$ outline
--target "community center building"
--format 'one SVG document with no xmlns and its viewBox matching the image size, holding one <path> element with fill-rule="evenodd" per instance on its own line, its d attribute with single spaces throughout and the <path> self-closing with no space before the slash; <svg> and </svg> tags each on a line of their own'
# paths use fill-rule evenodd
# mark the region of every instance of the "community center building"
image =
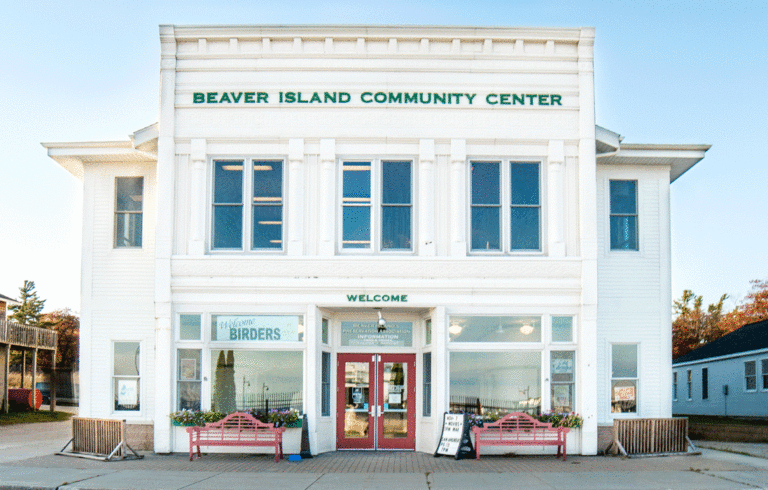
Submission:
<svg viewBox="0 0 768 490">
<path fill-rule="evenodd" d="M 585 423 L 569 435 L 569 453 L 596 454 L 599 437 L 617 417 L 670 417 L 672 412 L 670 241 L 670 183 L 703 158 L 707 145 L 624 144 L 620 135 L 596 125 L 593 64 L 594 29 L 378 26 L 160 26 L 160 120 L 119 142 L 45 143 L 49 156 L 83 182 L 83 223 L 80 394 L 82 416 L 124 419 L 147 430 L 156 452 L 187 451 L 187 434 L 168 417 L 179 409 L 231 411 L 253 408 L 296 409 L 305 414 L 312 453 L 349 449 L 436 450 L 444 411 L 466 411 L 490 417 L 507 412 L 577 412 Z"/>
</svg>

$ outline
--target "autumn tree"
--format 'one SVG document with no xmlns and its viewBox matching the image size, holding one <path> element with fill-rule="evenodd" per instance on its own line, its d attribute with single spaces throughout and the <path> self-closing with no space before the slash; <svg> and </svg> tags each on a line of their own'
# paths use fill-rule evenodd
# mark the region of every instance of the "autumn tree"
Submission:
<svg viewBox="0 0 768 490">
<path fill-rule="evenodd" d="M 743 303 L 722 318 L 721 323 L 721 328 L 725 334 L 729 333 L 739 328 L 744 325 L 768 319 L 768 280 L 751 280 L 752 288 L 747 295 Z"/>
<path fill-rule="evenodd" d="M 727 295 L 723 294 L 717 303 L 709 305 L 705 312 L 703 308 L 703 297 L 695 295 L 691 290 L 684 290 L 682 297 L 674 302 L 674 311 L 677 316 L 673 323 L 673 359 L 683 355 L 695 349 L 724 335 L 723 326 L 721 321 L 723 317 L 723 306 Z"/>
<path fill-rule="evenodd" d="M 19 288 L 19 295 L 20 304 L 10 306 L 10 311 L 12 311 L 11 320 L 24 325 L 38 326 L 40 322 L 45 301 L 40 299 L 35 289 L 35 285 L 34 281 L 25 280 L 23 286 Z"/>
<path fill-rule="evenodd" d="M 57 355 L 56 364 L 57 368 L 68 370 L 73 368 L 77 365 L 79 349 L 79 317 L 68 308 L 64 308 L 42 315 L 41 319 L 40 326 L 57 332 Z M 40 364 L 42 368 L 52 367 L 49 359 L 42 358 Z"/>
</svg>

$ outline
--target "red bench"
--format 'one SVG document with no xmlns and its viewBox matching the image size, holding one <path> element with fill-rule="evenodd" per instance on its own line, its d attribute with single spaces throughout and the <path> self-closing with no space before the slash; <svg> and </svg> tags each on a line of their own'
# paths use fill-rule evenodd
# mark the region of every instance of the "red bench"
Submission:
<svg viewBox="0 0 768 490">
<path fill-rule="evenodd" d="M 248 446 L 275 447 L 275 463 L 283 457 L 283 451 L 282 440 L 285 427 L 274 428 L 274 425 L 261 422 L 248 413 L 234 412 L 218 422 L 208 423 L 203 427 L 198 426 L 186 428 L 190 438 L 190 461 L 193 460 L 195 446 L 197 450 L 197 456 L 201 457 L 200 446 Z"/>
<path fill-rule="evenodd" d="M 480 446 L 558 446 L 557 457 L 560 457 L 562 448 L 562 460 L 566 461 L 566 435 L 570 429 L 562 427 L 554 427 L 549 423 L 540 422 L 529 415 L 521 412 L 514 412 L 506 415 L 497 421 L 492 423 L 486 424 L 482 427 L 473 427 L 472 430 L 475 435 L 476 458 L 480 459 Z"/>
</svg>

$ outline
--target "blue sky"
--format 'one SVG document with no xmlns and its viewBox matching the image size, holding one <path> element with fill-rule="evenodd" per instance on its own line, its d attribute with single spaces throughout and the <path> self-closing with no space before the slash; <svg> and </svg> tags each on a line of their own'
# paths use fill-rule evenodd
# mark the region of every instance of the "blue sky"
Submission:
<svg viewBox="0 0 768 490">
<path fill-rule="evenodd" d="M 768 279 L 768 99 L 768 8 L 763 1 L 518 1 L 391 1 L 387 2 L 317 1 L 174 1 L 131 1 L 7 2 L 0 10 L 4 23 L 0 36 L 4 71 L 0 79 L 0 146 L 5 156 L 0 163 L 0 294 L 16 297 L 24 279 L 35 280 L 40 297 L 47 299 L 46 310 L 63 307 L 79 310 L 82 185 L 47 157 L 39 142 L 126 140 L 131 133 L 157 121 L 159 61 L 158 24 L 387 24 L 567 27 L 592 26 L 596 27 L 595 61 L 596 123 L 623 135 L 627 143 L 701 143 L 713 145 L 706 158 L 672 185 L 672 293 L 676 299 L 686 287 L 714 303 L 723 292 L 731 295 L 730 308 L 749 291 L 751 279 Z"/>
</svg>

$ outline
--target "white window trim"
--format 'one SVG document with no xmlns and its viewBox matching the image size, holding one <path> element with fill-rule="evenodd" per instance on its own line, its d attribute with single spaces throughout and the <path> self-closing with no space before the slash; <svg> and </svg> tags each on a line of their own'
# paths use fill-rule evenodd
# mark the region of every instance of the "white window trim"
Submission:
<svg viewBox="0 0 768 490">
<path fill-rule="evenodd" d="M 287 169 L 288 158 L 284 155 L 247 156 L 239 155 L 218 155 L 209 157 L 208 164 L 208 179 L 206 231 L 208 253 L 212 255 L 231 254 L 282 255 L 286 254 L 286 244 L 288 240 L 288 230 L 287 221 L 289 214 L 289 204 L 287 196 L 289 174 Z M 254 161 L 282 161 L 282 230 L 281 247 L 272 249 L 252 249 L 252 220 L 253 198 L 252 166 Z M 215 183 L 215 162 L 224 160 L 242 160 L 244 165 L 242 183 L 243 206 L 242 219 L 242 239 L 240 248 L 213 248 L 214 234 L 213 216 Z"/>
<path fill-rule="evenodd" d="M 758 391 L 758 380 L 759 382 L 758 375 L 759 373 L 757 360 L 747 360 L 742 362 L 743 376 L 743 383 L 742 385 L 745 393 L 754 393 Z M 754 373 L 755 381 L 755 389 L 747 389 L 747 383 L 746 364 L 750 362 L 755 362 L 755 375 Z"/>
<path fill-rule="evenodd" d="M 146 403 L 145 388 L 146 382 L 142 382 L 143 374 L 145 371 L 146 356 L 144 343 L 142 339 L 134 338 L 126 339 L 112 339 L 110 343 L 110 385 L 111 389 L 109 397 L 110 409 L 110 414 L 118 414 L 127 419 L 142 419 L 145 412 Z M 114 375 L 115 358 L 114 356 L 116 343 L 139 343 L 139 367 L 138 365 L 139 375 L 135 378 L 139 380 L 139 388 L 138 392 L 139 410 L 119 410 L 115 409 L 115 379 L 118 377 L 127 377 Z"/>
<path fill-rule="evenodd" d="M 349 157 L 337 158 L 337 183 L 336 210 L 338 226 L 336 232 L 337 255 L 370 255 L 374 254 L 393 255 L 416 255 L 417 231 L 417 212 L 416 207 L 418 200 L 416 183 L 417 165 L 417 158 L 410 156 L 363 157 L 353 156 Z M 411 250 L 402 249 L 390 250 L 381 248 L 382 225 L 383 169 L 382 163 L 388 161 L 410 161 L 411 168 Z M 343 187 L 344 177 L 343 166 L 345 162 L 369 162 L 371 166 L 371 203 L 370 232 L 371 248 L 344 248 L 343 243 L 343 197 L 344 191 Z"/>
<path fill-rule="evenodd" d="M 604 181 L 605 195 L 605 211 L 603 215 L 605 218 L 605 246 L 606 254 L 638 254 L 643 256 L 643 235 L 642 216 L 644 216 L 644 211 L 642 208 L 642 200 L 640 199 L 642 179 L 636 175 L 629 176 L 620 174 L 606 176 Z M 611 232 L 610 219 L 611 215 L 610 196 L 610 181 L 636 181 L 636 193 L 637 231 L 637 250 L 621 249 L 611 249 Z"/>
<path fill-rule="evenodd" d="M 688 402 L 693 400 L 693 372 L 690 368 L 689 370 L 686 370 L 686 380 L 687 398 Z"/>
<path fill-rule="evenodd" d="M 547 192 L 544 184 L 547 180 L 545 160 L 540 158 L 525 158 L 471 157 L 467 159 L 466 172 L 466 199 L 467 203 L 466 214 L 466 243 L 468 255 L 487 256 L 510 255 L 519 256 L 543 256 L 547 254 L 546 248 L 547 244 Z M 483 163 L 499 163 L 501 173 L 500 178 L 500 250 L 492 250 L 472 249 L 472 166 L 474 162 Z M 509 166 L 513 163 L 539 164 L 539 249 L 512 250 L 510 222 L 511 216 L 511 170 Z"/>
<path fill-rule="evenodd" d="M 641 359 L 641 342 L 610 342 L 608 345 L 608 358 L 611 367 L 605 371 L 608 377 L 607 390 L 608 395 L 607 399 L 608 403 L 607 407 L 609 418 L 640 418 L 642 408 L 640 394 L 642 386 L 641 385 L 642 374 L 641 369 L 642 364 Z M 637 345 L 637 378 L 614 378 L 612 375 L 613 349 L 614 345 Z M 619 380 L 636 380 L 636 410 L 634 413 L 630 412 L 623 412 L 617 413 L 611 411 L 612 389 L 611 384 L 614 379 Z"/>
</svg>

